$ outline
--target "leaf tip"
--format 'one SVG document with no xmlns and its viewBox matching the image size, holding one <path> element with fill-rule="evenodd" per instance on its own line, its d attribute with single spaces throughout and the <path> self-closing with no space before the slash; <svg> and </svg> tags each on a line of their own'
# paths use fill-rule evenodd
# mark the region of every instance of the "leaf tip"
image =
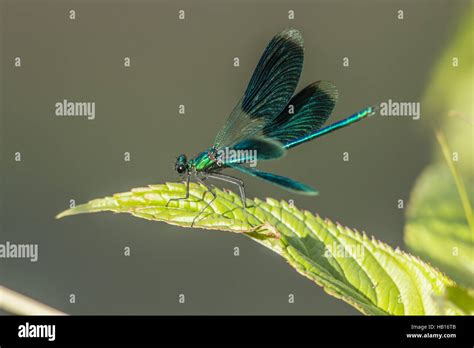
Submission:
<svg viewBox="0 0 474 348">
<path fill-rule="evenodd" d="M 84 212 L 82 211 L 78 211 L 78 209 L 76 208 L 72 208 L 65 210 L 61 212 L 55 216 L 55 219 L 61 219 L 68 216 L 75 215 L 82 213 Z"/>
<path fill-rule="evenodd" d="M 68 212 L 68 210 L 64 210 L 66 211 L 63 211 L 55 216 L 55 220 L 56 218 L 57 220 L 69 215 Z"/>
</svg>

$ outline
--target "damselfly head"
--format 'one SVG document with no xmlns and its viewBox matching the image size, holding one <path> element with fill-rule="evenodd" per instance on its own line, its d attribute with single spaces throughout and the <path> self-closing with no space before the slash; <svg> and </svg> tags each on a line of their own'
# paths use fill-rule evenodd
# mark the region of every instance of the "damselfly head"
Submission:
<svg viewBox="0 0 474 348">
<path fill-rule="evenodd" d="M 178 174 L 184 174 L 187 170 L 187 159 L 186 155 L 183 154 L 179 156 L 178 157 L 175 164 L 175 169 Z"/>
</svg>

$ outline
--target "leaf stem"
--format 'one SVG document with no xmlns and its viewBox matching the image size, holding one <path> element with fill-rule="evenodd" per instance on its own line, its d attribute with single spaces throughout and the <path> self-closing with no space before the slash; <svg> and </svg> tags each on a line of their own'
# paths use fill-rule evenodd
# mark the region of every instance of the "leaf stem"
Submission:
<svg viewBox="0 0 474 348">
<path fill-rule="evenodd" d="M 3 286 L 0 286 L 0 309 L 4 310 L 7 312 L 19 315 L 64 315 L 66 314 L 55 309 L 30 298 L 17 292 L 7 288 Z"/>
<path fill-rule="evenodd" d="M 457 190 L 460 197 L 461 201 L 470 230 L 474 233 L 474 217 L 472 209 L 463 180 L 458 171 L 456 166 L 452 160 L 450 155 L 451 151 L 448 144 L 443 132 L 441 131 L 435 131 L 436 136 L 437 140 L 441 147 L 443 155 L 446 161 L 451 172 L 456 185 Z"/>
</svg>

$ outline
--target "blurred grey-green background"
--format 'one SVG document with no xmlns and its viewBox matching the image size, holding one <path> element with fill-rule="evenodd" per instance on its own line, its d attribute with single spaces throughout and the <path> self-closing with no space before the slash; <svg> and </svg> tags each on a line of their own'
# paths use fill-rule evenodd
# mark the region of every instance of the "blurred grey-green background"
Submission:
<svg viewBox="0 0 474 348">
<path fill-rule="evenodd" d="M 203 1 L 2 1 L 1 6 L 2 71 L 1 146 L 1 196 L 0 243 L 38 243 L 40 260 L 0 259 L 0 283 L 71 314 L 358 314 L 351 306 L 333 298 L 289 267 L 282 258 L 243 236 L 224 232 L 186 229 L 137 219 L 127 215 L 99 214 L 55 220 L 54 215 L 67 208 L 71 199 L 79 203 L 144 185 L 178 180 L 172 168 L 175 157 L 181 153 L 193 154 L 212 144 L 215 134 L 240 97 L 261 54 L 271 37 L 287 26 L 301 30 L 305 41 L 305 64 L 299 88 L 319 79 L 331 80 L 339 87 L 340 99 L 331 120 L 341 119 L 364 107 L 388 100 L 419 103 L 434 63 L 455 32 L 457 20 L 469 2 L 459 1 Z M 430 159 L 430 135 L 422 105 L 420 121 L 405 117 L 376 117 L 292 150 L 283 160 L 261 164 L 260 169 L 286 175 L 318 188 L 320 197 L 296 196 L 251 178 L 245 178 L 248 196 L 294 199 L 296 205 L 372 235 L 395 247 L 403 245 L 404 210 L 397 208 L 399 198 L 406 202 L 415 179 Z M 65 100 L 96 103 L 96 119 L 55 116 L 55 103 Z M 124 57 L 131 57 L 131 67 L 124 68 Z M 178 114 L 178 105 L 185 105 L 186 115 Z M 186 295 L 186 304 L 177 302 L 180 293 Z M 185 20 L 178 20 L 178 10 L 185 10 Z M 295 20 L 288 20 L 288 10 L 295 10 Z M 233 57 L 240 57 L 240 67 L 233 67 Z M 295 304 L 288 304 L 288 294 L 295 294 Z M 69 20 L 69 10 L 76 11 L 76 20 Z M 342 66 L 343 57 L 349 57 L 350 67 Z M 76 294 L 76 304 L 69 303 L 69 294 Z M 14 67 L 15 57 L 21 57 L 21 67 Z M 131 153 L 131 162 L 124 161 L 124 152 Z M 124 247 L 131 247 L 131 256 L 124 256 Z M 397 19 L 398 10 L 404 10 L 404 20 Z M 15 162 L 14 153 L 21 152 L 21 162 Z M 240 247 L 240 257 L 233 256 L 234 247 Z M 344 163 L 343 152 L 349 152 L 350 160 Z"/>
</svg>

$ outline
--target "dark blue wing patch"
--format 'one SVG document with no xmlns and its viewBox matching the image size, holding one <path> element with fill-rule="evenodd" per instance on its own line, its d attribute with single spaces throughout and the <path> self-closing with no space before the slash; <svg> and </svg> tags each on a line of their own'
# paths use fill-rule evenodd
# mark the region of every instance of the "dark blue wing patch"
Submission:
<svg viewBox="0 0 474 348">
<path fill-rule="evenodd" d="M 224 125 L 217 134 L 214 144 L 215 148 L 231 146 L 245 138 L 260 135 L 263 128 L 266 124 L 270 123 L 282 112 L 294 93 L 302 70 L 304 55 L 303 40 L 300 32 L 294 29 L 286 29 L 272 39 L 265 50 L 255 70 L 243 96 L 231 113 Z"/>
<path fill-rule="evenodd" d="M 274 117 L 282 111 L 292 96 L 299 80 L 303 65 L 304 55 L 304 47 L 302 35 L 298 30 L 292 29 L 286 29 L 274 37 L 267 46 L 255 70 L 244 94 L 242 105 L 242 110 L 250 115 L 251 118 L 267 117 Z"/>
<path fill-rule="evenodd" d="M 309 85 L 292 98 L 283 111 L 272 122 L 267 124 L 263 129 L 263 135 L 282 143 L 286 144 L 312 133 L 322 127 L 334 109 L 338 96 L 338 92 L 335 86 L 329 81 L 319 81 Z"/>
</svg>

